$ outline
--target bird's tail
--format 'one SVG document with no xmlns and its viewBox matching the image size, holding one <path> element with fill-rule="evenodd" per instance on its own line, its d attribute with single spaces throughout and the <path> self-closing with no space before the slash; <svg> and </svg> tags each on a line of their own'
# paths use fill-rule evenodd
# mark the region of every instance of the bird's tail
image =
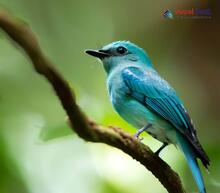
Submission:
<svg viewBox="0 0 220 193">
<path fill-rule="evenodd" d="M 182 135 L 178 133 L 178 145 L 182 150 L 185 156 L 192 173 L 193 176 L 198 187 L 200 193 L 206 193 L 206 191 L 202 175 L 199 167 L 195 153 L 188 141 L 185 139 L 184 139 Z"/>
</svg>

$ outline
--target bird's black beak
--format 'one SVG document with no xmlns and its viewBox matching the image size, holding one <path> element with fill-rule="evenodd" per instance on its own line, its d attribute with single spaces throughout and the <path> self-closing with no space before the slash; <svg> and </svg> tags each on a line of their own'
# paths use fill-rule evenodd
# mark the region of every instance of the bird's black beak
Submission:
<svg viewBox="0 0 220 193">
<path fill-rule="evenodd" d="M 109 57 L 111 55 L 104 50 L 95 50 L 89 49 L 84 52 L 92 56 L 102 59 L 106 57 Z"/>
</svg>

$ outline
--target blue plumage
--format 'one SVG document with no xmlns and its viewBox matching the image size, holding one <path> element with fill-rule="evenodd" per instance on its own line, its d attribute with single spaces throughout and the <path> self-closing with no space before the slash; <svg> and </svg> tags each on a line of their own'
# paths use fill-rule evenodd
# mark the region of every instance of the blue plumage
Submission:
<svg viewBox="0 0 220 193">
<path fill-rule="evenodd" d="M 117 112 L 128 122 L 138 129 L 146 127 L 148 133 L 165 144 L 169 144 L 171 143 L 180 147 L 184 154 L 192 171 L 194 177 L 200 192 L 201 193 L 205 193 L 205 187 L 197 162 L 198 157 L 207 168 L 209 164 L 209 160 L 198 140 L 196 130 L 183 104 L 172 87 L 155 71 L 151 62 L 148 56 L 143 49 L 127 41 L 118 41 L 105 46 L 99 50 L 86 50 L 87 53 L 96 57 L 100 58 L 108 75 L 107 80 L 107 84 L 111 101 Z"/>
<path fill-rule="evenodd" d="M 182 150 L 187 160 L 189 166 L 192 172 L 194 178 L 198 187 L 200 193 L 206 193 L 206 190 L 204 184 L 203 178 L 199 167 L 197 161 L 195 154 L 195 153 L 191 147 L 190 146 L 190 145 L 182 135 L 178 134 L 177 135 L 178 141 L 178 145 Z"/>
</svg>

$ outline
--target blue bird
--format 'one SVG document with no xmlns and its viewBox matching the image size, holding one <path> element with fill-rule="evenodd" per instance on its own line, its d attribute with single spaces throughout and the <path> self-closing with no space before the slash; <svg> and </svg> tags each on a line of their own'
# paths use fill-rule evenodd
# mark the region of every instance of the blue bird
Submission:
<svg viewBox="0 0 220 193">
<path fill-rule="evenodd" d="M 200 193 L 206 193 L 205 187 L 201 172 L 197 162 L 199 158 L 207 169 L 210 164 L 209 159 L 198 140 L 196 130 L 190 117 L 175 91 L 157 72 L 154 68 L 148 56 L 143 49 L 128 41 L 118 41 L 109 44 L 98 50 L 86 50 L 86 53 L 100 59 L 107 74 L 107 86 L 111 101 L 118 114 L 129 123 L 138 129 L 135 135 L 137 138 L 143 132 L 145 131 L 164 144 L 155 153 L 159 155 L 160 151 L 169 144 L 173 144 L 179 147 L 183 151 Z"/>
</svg>

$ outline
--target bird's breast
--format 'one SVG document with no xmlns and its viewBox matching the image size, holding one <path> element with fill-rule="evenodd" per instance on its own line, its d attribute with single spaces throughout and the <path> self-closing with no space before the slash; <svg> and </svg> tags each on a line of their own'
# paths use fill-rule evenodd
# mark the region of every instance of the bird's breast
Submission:
<svg viewBox="0 0 220 193">
<path fill-rule="evenodd" d="M 152 136 L 161 141 L 169 143 L 172 142 L 174 143 L 173 132 L 174 131 L 171 125 L 165 120 L 159 116 L 157 115 L 145 106 L 130 95 L 130 93 L 129 89 L 123 81 L 117 76 L 115 79 L 111 79 L 108 83 L 108 87 L 110 98 L 111 101 L 114 108 L 121 117 L 136 128 L 139 129 L 145 126 L 150 123 L 153 125 L 150 129 L 149 132 Z"/>
<path fill-rule="evenodd" d="M 151 115 L 150 111 L 136 100 L 129 95 L 129 90 L 126 86 L 126 85 L 121 84 L 116 86 L 114 85 L 111 86 L 111 91 L 109 92 L 110 96 L 110 99 L 113 105 L 113 106 L 120 116 L 135 127 L 138 128 L 140 128 L 144 126 L 148 123 L 151 118 L 152 113 Z"/>
</svg>

